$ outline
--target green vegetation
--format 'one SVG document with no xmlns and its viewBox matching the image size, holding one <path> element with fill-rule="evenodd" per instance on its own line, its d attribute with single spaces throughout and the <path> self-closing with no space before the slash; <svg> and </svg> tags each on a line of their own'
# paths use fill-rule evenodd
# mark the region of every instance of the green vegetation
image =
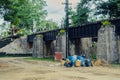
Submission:
<svg viewBox="0 0 120 80">
<path fill-rule="evenodd" d="M 110 19 L 113 18 L 120 17 L 120 0 L 106 0 L 108 1 L 100 0 L 80 0 L 80 1 L 76 7 L 76 11 L 75 11 L 71 8 L 69 9 L 69 13 L 71 21 L 71 26 L 75 26 L 87 23 L 88 22 L 94 22 L 98 20 Z M 105 24 L 106 26 L 106 23 Z"/>
<path fill-rule="evenodd" d="M 37 21 L 36 22 L 36 25 L 39 25 L 42 20 L 44 20 L 44 19 L 46 15 L 46 11 L 44 10 L 43 9 L 44 6 L 46 6 L 46 4 L 44 0 L 34 0 L 36 1 L 32 0 L 4 0 L 0 1 L 0 8 L 4 10 L 2 11 L 6 12 L 3 14 L 3 16 L 6 21 L 10 21 L 12 24 L 13 25 L 16 27 L 23 28 L 23 27 L 28 29 L 32 29 L 30 28 L 32 24 L 33 26 L 33 20 Z"/>
<path fill-rule="evenodd" d="M 58 34 L 58 36 L 59 36 L 67 31 L 63 29 L 61 29 Z"/>
<path fill-rule="evenodd" d="M 59 31 L 61 32 L 59 33 L 64 33 L 66 31 L 63 29 Z"/>
<path fill-rule="evenodd" d="M 48 58 L 37 58 L 27 57 L 29 58 L 25 58 L 23 59 L 31 60 L 35 60 L 46 61 L 50 61 L 54 62 L 54 57 Z"/>
<path fill-rule="evenodd" d="M 90 10 L 89 5 L 88 5 L 90 1 L 88 0 L 80 0 L 80 4 L 79 2 L 78 5 L 76 7 L 76 11 L 72 10 L 72 8 L 69 9 L 69 12 L 71 16 L 71 22 L 72 20 L 71 25 L 75 25 L 75 26 L 86 23 L 87 21 L 88 23 L 88 17 Z"/>
<path fill-rule="evenodd" d="M 112 23 L 110 22 L 106 20 L 107 21 L 103 21 L 102 24 L 104 26 L 110 25 Z"/>
<path fill-rule="evenodd" d="M 99 0 L 97 4 L 98 4 L 96 10 L 96 15 L 102 15 L 104 18 L 107 17 L 107 19 L 118 17 L 120 16 L 120 0 L 110 0 L 106 1 L 102 0 Z"/>
<path fill-rule="evenodd" d="M 111 64 L 111 66 L 116 68 L 120 68 L 120 64 Z"/>
<path fill-rule="evenodd" d="M 91 54 L 90 57 L 92 60 L 96 60 L 97 59 L 96 54 Z"/>
<path fill-rule="evenodd" d="M 48 30 L 57 29 L 58 27 L 57 23 L 51 20 L 45 20 L 46 16 L 47 16 L 47 12 L 44 8 L 46 5 L 47 7 L 46 1 L 44 0 L 0 0 L 0 13 L 3 18 L 4 16 L 5 21 L 11 22 L 11 25 L 9 29 L 11 29 L 10 34 L 14 33 L 18 33 L 16 34 L 23 36 L 21 35 L 26 35 L 30 34 L 34 32 L 42 31 L 44 28 L 44 30 Z M 12 32 L 12 29 L 17 29 L 17 32 Z M 6 35 L 8 34 L 4 33 L 6 37 Z"/>
<path fill-rule="evenodd" d="M 59 28 L 58 27 L 57 23 L 51 20 L 46 20 L 46 22 L 45 20 L 43 24 L 45 24 L 42 26 L 45 26 L 46 30 L 51 30 Z"/>
<path fill-rule="evenodd" d="M 15 28 L 19 30 L 21 30 L 17 33 L 21 35 L 28 33 L 26 34 L 31 34 L 35 28 L 36 29 L 39 29 L 39 25 L 40 26 L 42 21 L 46 19 L 45 18 L 47 14 L 46 10 L 44 10 L 44 6 L 46 6 L 46 2 L 43 0 L 0 0 L 0 11 L 2 16 L 4 17 L 5 21 L 7 21 L 11 22 L 11 26 L 9 26 L 13 29 Z M 33 27 L 34 25 L 34 28 Z"/>
</svg>

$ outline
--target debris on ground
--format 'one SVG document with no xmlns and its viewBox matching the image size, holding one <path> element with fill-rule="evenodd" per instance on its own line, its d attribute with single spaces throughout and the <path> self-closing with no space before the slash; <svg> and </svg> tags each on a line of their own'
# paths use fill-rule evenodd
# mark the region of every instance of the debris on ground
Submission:
<svg viewBox="0 0 120 80">
<path fill-rule="evenodd" d="M 98 60 L 92 61 L 93 66 L 101 66 L 102 64 L 102 63 L 101 59 L 96 59 Z"/>
<path fill-rule="evenodd" d="M 80 67 L 89 67 L 93 66 L 92 61 L 91 60 L 86 58 L 87 57 L 81 56 L 73 55 L 75 56 L 67 56 L 69 57 L 65 60 L 61 60 L 61 65 L 63 65 L 67 67 L 73 67 L 71 66 Z"/>
<path fill-rule="evenodd" d="M 93 66 L 108 66 L 109 65 L 107 61 L 99 59 L 95 60 L 92 61 Z"/>
</svg>

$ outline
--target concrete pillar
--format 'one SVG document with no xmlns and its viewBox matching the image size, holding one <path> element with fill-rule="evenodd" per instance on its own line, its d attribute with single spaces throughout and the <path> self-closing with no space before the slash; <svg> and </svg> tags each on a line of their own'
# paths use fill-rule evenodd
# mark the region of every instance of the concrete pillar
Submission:
<svg viewBox="0 0 120 80">
<path fill-rule="evenodd" d="M 88 57 L 89 59 L 90 55 L 90 48 L 92 44 L 92 39 L 90 38 L 81 38 L 81 48 L 82 46 L 81 50 L 82 48 L 82 53 L 86 55 L 86 57 Z"/>
<path fill-rule="evenodd" d="M 118 61 L 120 64 L 120 36 L 118 36 L 118 49 L 119 61 Z"/>
<path fill-rule="evenodd" d="M 98 36 L 97 51 L 97 58 L 99 58 L 108 62 L 109 63 L 113 63 L 117 61 L 118 59 L 118 52 L 117 39 L 115 35 L 115 29 L 113 28 L 116 28 L 112 25 L 108 25 L 108 26 L 103 27 L 102 26 L 98 32 Z"/>
<path fill-rule="evenodd" d="M 57 36 L 56 39 L 56 50 L 54 51 L 58 52 L 62 52 L 63 59 L 64 58 L 66 58 L 66 33 L 62 33 L 62 34 Z"/>
<path fill-rule="evenodd" d="M 43 36 L 41 35 L 37 35 L 34 40 L 33 43 L 33 55 L 32 53 L 33 57 L 39 58 L 43 57 Z"/>
</svg>

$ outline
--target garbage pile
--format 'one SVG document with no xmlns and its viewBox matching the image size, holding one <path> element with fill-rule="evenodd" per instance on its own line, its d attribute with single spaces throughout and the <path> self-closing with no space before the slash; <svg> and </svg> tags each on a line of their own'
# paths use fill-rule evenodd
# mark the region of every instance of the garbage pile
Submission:
<svg viewBox="0 0 120 80">
<path fill-rule="evenodd" d="M 67 67 L 74 67 L 72 66 L 79 67 L 89 67 L 93 66 L 92 62 L 89 58 L 88 60 L 85 56 L 79 56 L 75 55 L 73 56 L 68 56 L 68 58 L 66 59 L 61 60 L 61 64 Z"/>
</svg>

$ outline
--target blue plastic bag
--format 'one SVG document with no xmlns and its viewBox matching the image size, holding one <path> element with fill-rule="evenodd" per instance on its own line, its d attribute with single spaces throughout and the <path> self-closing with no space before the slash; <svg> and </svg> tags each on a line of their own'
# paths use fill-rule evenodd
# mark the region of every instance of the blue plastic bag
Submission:
<svg viewBox="0 0 120 80">
<path fill-rule="evenodd" d="M 75 66 L 75 61 L 77 60 L 77 56 L 76 55 L 74 56 L 68 56 L 68 58 L 71 62 L 72 66 Z"/>
</svg>

